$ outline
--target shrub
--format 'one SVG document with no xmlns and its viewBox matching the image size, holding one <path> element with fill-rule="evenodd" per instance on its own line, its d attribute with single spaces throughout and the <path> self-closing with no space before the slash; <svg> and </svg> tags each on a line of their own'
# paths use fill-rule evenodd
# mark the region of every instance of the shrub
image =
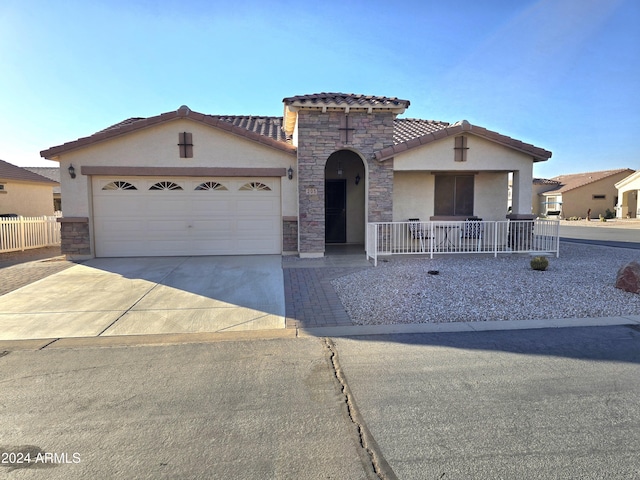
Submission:
<svg viewBox="0 0 640 480">
<path fill-rule="evenodd" d="M 531 258 L 530 265 L 533 270 L 544 271 L 546 270 L 549 264 L 548 258 L 540 256 L 537 256 L 532 259 Z"/>
<path fill-rule="evenodd" d="M 605 212 L 604 218 L 607 219 L 612 219 L 616 218 L 616 216 L 615 212 L 607 208 Z"/>
</svg>

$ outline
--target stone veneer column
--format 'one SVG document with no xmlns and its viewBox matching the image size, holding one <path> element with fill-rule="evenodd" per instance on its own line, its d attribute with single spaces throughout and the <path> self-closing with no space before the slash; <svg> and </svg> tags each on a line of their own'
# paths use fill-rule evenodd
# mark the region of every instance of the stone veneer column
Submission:
<svg viewBox="0 0 640 480">
<path fill-rule="evenodd" d="M 63 217 L 57 219 L 61 226 L 61 253 L 74 257 L 84 257 L 91 256 L 90 236 L 89 227 L 89 221 L 87 217 Z"/>
<path fill-rule="evenodd" d="M 393 159 L 378 163 L 374 158 L 374 153 L 393 144 L 393 134 L 395 114 L 389 111 L 380 111 L 369 114 L 365 112 L 349 112 L 350 141 L 346 142 L 342 122 L 346 114 L 342 111 L 331 111 L 323 113 L 319 110 L 307 109 L 299 109 L 298 114 L 298 166 L 299 210 L 299 251 L 301 256 L 323 256 L 325 249 L 325 213 L 324 198 L 325 165 L 330 155 L 339 150 L 348 149 L 359 153 L 367 163 L 368 177 L 365 184 L 368 189 L 368 203 L 367 222 L 392 221 Z"/>
</svg>

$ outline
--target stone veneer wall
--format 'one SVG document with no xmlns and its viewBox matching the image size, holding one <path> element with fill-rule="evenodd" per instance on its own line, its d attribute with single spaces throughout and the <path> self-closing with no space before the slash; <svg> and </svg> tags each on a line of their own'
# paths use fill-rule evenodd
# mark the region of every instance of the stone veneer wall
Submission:
<svg viewBox="0 0 640 480">
<path fill-rule="evenodd" d="M 368 203 L 367 222 L 392 221 L 393 158 L 381 163 L 372 158 L 375 152 L 393 144 L 394 114 L 390 112 L 379 112 L 370 114 L 357 112 L 349 114 L 349 128 L 353 128 L 349 134 L 350 140 L 346 143 L 342 124 L 345 113 L 339 111 L 323 113 L 319 110 L 308 110 L 300 109 L 298 113 L 298 177 L 300 221 L 299 225 L 300 253 L 322 254 L 325 249 L 325 218 L 324 195 L 325 165 L 330 155 L 339 150 L 348 149 L 359 153 L 367 163 L 368 177 L 365 184 L 368 189 Z"/>
<path fill-rule="evenodd" d="M 283 217 L 283 252 L 294 252 L 298 251 L 298 221 L 297 217 Z"/>
<path fill-rule="evenodd" d="M 71 255 L 91 255 L 90 238 L 88 218 L 59 218 L 58 220 L 61 224 L 61 253 Z"/>
</svg>

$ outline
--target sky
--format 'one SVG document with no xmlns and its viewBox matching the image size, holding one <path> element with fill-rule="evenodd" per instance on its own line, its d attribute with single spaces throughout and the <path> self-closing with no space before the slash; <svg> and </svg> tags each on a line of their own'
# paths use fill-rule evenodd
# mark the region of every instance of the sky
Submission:
<svg viewBox="0 0 640 480">
<path fill-rule="evenodd" d="M 563 174 L 623 168 L 640 169 L 637 135 L 640 129 L 640 0 L 403 0 L 336 1 L 240 0 L 228 1 L 208 0 L 0 0 L 0 159 L 21 166 L 57 166 L 41 158 L 39 151 L 92 134 L 130 117 L 149 117 L 176 110 L 182 105 L 204 114 L 281 116 L 285 97 L 324 92 L 337 92 L 396 97 L 412 102 L 401 118 L 422 118 L 454 122 L 463 120 L 554 152 L 550 160 L 534 164 L 534 176 L 548 178 Z"/>
</svg>

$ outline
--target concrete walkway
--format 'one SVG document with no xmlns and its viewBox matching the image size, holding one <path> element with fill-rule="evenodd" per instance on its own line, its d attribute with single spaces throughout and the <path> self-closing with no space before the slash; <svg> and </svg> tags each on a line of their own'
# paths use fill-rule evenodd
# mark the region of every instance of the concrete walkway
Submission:
<svg viewBox="0 0 640 480">
<path fill-rule="evenodd" d="M 637 325 L 640 329 L 640 315 L 619 317 L 485 322 L 359 326 L 352 323 L 331 284 L 331 280 L 363 269 L 374 268 L 362 255 L 333 255 L 319 259 L 301 259 L 297 257 L 270 256 L 269 270 L 282 273 L 279 278 L 272 277 L 267 283 L 277 288 L 258 295 L 250 279 L 256 276 L 256 256 L 245 256 L 244 275 L 239 271 L 227 278 L 235 278 L 232 282 L 221 280 L 220 262 L 214 265 L 203 260 L 208 257 L 176 257 L 163 264 L 163 259 L 147 258 L 145 264 L 134 267 L 129 259 L 121 259 L 123 263 L 105 267 L 112 259 L 95 259 L 82 265 L 67 262 L 66 271 L 50 277 L 41 269 L 45 279 L 1 297 L 0 317 L 3 327 L 0 332 L 1 348 L 44 348 L 95 345 L 116 345 L 205 342 L 259 338 L 291 338 L 307 336 L 329 337 L 391 334 L 576 327 L 584 326 Z M 213 328 L 210 318 L 226 316 L 235 306 L 254 312 L 245 321 L 240 313 L 239 321 Z M 36 314 L 27 308 L 35 297 L 47 304 L 45 311 Z M 180 262 L 198 266 L 196 275 L 189 279 L 179 267 Z M 66 312 L 60 306 L 60 292 L 72 292 L 73 309 L 67 303 Z M 10 268 L 36 269 L 41 260 L 1 269 L 3 274 Z M 278 297 L 277 283 L 284 288 L 282 301 L 269 305 L 269 296 Z M 126 290 L 118 294 L 121 307 L 113 307 L 118 303 L 114 294 L 124 281 L 128 281 Z M 65 274 L 76 278 L 73 286 L 64 284 Z M 47 324 L 49 329 L 39 330 L 38 324 Z"/>
<path fill-rule="evenodd" d="M 158 334 L 177 334 L 271 329 L 284 328 L 285 311 L 281 259 L 279 255 L 264 256 L 220 257 L 159 257 L 115 259 L 93 259 L 3 295 L 0 305 L 0 340 L 6 340 Z"/>
</svg>

